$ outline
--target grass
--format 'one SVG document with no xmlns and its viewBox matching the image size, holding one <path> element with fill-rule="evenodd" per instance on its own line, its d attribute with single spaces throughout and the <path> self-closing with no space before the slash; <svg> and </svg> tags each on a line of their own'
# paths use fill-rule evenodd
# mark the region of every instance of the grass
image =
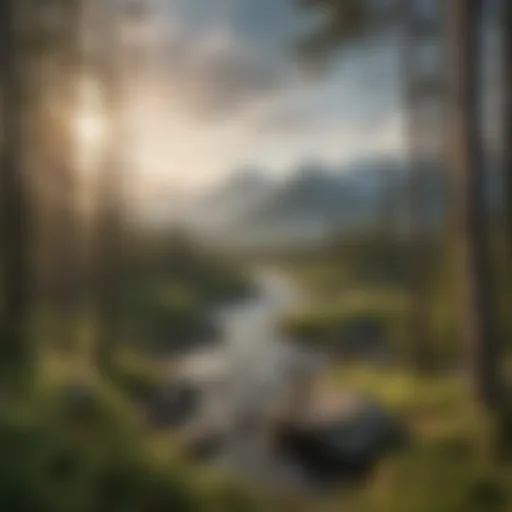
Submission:
<svg viewBox="0 0 512 512">
<path fill-rule="evenodd" d="M 447 438 L 428 441 L 416 446 L 404 454 L 383 464 L 366 490 L 347 497 L 348 509 L 355 512 L 508 512 L 512 503 L 511 487 L 512 475 L 508 469 L 482 469 L 475 461 L 470 443 L 463 439 L 453 438 Z"/>
<path fill-rule="evenodd" d="M 368 486 L 363 489 L 351 490 L 343 495 L 347 510 L 354 512 L 506 512 L 512 510 L 512 465 L 507 462 L 482 457 L 482 444 L 489 434 L 481 412 L 469 400 L 466 385 L 461 377 L 456 375 L 441 375 L 419 376 L 399 368 L 383 368 L 367 365 L 340 365 L 324 375 L 320 385 L 330 392 L 348 388 L 373 398 L 408 425 L 411 435 L 411 444 L 399 454 L 383 461 Z"/>
<path fill-rule="evenodd" d="M 465 385 L 459 376 L 418 376 L 399 368 L 385 368 L 367 365 L 339 365 L 324 375 L 319 385 L 332 392 L 349 387 L 374 398 L 408 424 L 413 434 L 413 443 L 400 453 L 382 462 L 371 480 L 362 488 L 337 490 L 322 496 L 278 496 L 239 483 L 229 475 L 194 466 L 182 458 L 171 433 L 156 434 L 146 431 L 132 405 L 125 381 L 105 382 L 88 367 L 88 360 L 82 356 L 45 350 L 45 357 L 39 360 L 39 374 L 31 399 L 0 419 L 0 449 L 3 455 L 0 467 L 0 509 L 33 512 L 82 512 L 121 511 L 135 512 L 176 510 L 180 512 L 274 512 L 330 512 L 341 509 L 351 512 L 509 512 L 512 504 L 512 476 L 510 466 L 482 465 L 476 455 L 475 437 L 480 421 L 469 401 Z M 137 353 L 126 350 L 119 357 L 120 367 L 137 382 L 150 374 L 158 374 L 159 368 Z M 65 390 L 69 384 L 74 384 L 80 376 L 87 376 L 92 390 L 90 400 L 76 409 Z"/>
<path fill-rule="evenodd" d="M 169 369 L 161 367 L 141 353 L 125 348 L 120 353 L 112 379 L 108 383 L 91 366 L 90 318 L 78 321 L 82 339 L 77 350 L 64 352 L 50 343 L 41 343 L 37 359 L 38 372 L 33 391 L 25 402 L 0 415 L 0 510 L 27 512 L 147 512 L 212 512 L 293 512 L 330 512 L 342 509 L 348 512 L 510 512 L 512 508 L 512 470 L 510 465 L 483 464 L 478 454 L 479 439 L 485 426 L 479 413 L 471 403 L 464 379 L 454 374 L 419 376 L 401 368 L 364 365 L 338 365 L 324 374 L 318 386 L 333 393 L 348 387 L 372 398 L 407 424 L 412 434 L 412 443 L 400 453 L 382 461 L 372 479 L 362 488 L 337 490 L 322 496 L 269 496 L 265 489 L 255 489 L 237 482 L 233 476 L 192 465 L 182 458 L 172 432 L 157 433 L 146 430 L 133 401 L 152 393 L 163 385 Z M 403 293 L 395 288 L 372 285 L 360 291 L 348 285 L 351 275 L 325 261 L 316 261 L 314 265 L 307 262 L 296 268 L 300 281 L 313 292 L 314 303 L 309 308 L 283 320 L 291 323 L 288 328 L 313 329 L 318 344 L 327 343 L 348 324 L 371 318 L 381 323 L 396 343 L 405 308 Z M 197 309 L 195 295 L 180 287 L 168 287 L 149 301 L 147 319 L 152 315 L 167 329 L 170 311 L 176 311 L 176 322 L 187 324 L 190 312 Z M 442 351 L 453 352 L 454 340 L 450 333 L 450 297 L 439 292 L 439 300 L 432 301 L 432 334 Z M 86 383 L 90 388 L 90 397 L 77 405 L 69 388 Z"/>
<path fill-rule="evenodd" d="M 408 305 L 404 294 L 396 290 L 386 289 L 348 291 L 328 300 L 315 300 L 303 309 L 284 316 L 281 320 L 280 327 L 287 335 L 300 341 L 317 347 L 321 349 L 335 349 L 347 339 L 353 339 L 355 335 L 360 336 L 377 336 L 385 345 L 390 352 L 397 348 L 396 344 L 403 339 Z M 392 341 L 396 347 L 390 346 Z"/>
<path fill-rule="evenodd" d="M 463 423 L 473 413 L 468 403 L 466 385 L 459 376 L 453 375 L 420 376 L 410 371 L 395 367 L 385 367 L 367 364 L 358 364 L 344 365 L 340 364 L 325 373 L 322 377 L 320 386 L 331 392 L 340 389 L 351 389 L 378 402 L 391 411 L 410 421 L 416 420 L 415 424 L 421 429 L 423 420 L 431 419 L 432 423 L 443 418 L 452 423 L 459 422 Z"/>
<path fill-rule="evenodd" d="M 182 512 L 267 510 L 263 508 L 254 508 L 258 502 L 225 475 L 216 476 L 192 466 L 180 456 L 173 434 L 159 435 L 146 428 L 126 389 L 132 390 L 132 376 L 127 387 L 125 379 L 106 380 L 89 368 L 87 362 L 58 352 L 48 352 L 45 358 L 38 361 L 38 371 L 32 390 L 23 400 L 3 408 L 0 418 L 0 449 L 3 455 L 0 464 L 0 510 L 26 512 L 66 512 L 70 510 L 81 512 L 164 512 L 175 510 Z M 123 354 L 120 360 L 123 371 L 136 375 L 137 391 L 141 372 L 145 384 L 148 370 L 157 370 L 142 358 L 138 361 L 134 354 Z"/>
</svg>

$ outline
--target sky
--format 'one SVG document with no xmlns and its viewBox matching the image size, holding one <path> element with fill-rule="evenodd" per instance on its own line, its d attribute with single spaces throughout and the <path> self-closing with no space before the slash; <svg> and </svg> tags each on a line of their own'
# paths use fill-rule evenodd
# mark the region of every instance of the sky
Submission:
<svg viewBox="0 0 512 512">
<path fill-rule="evenodd" d="M 295 0 L 153 0 L 151 14 L 146 23 L 146 32 L 138 38 L 137 47 L 130 51 L 132 75 L 130 110 L 133 116 L 133 151 L 135 173 L 142 174 L 149 192 L 155 194 L 208 187 L 240 169 L 255 168 L 277 177 L 293 172 L 307 159 L 339 165 L 375 154 L 397 155 L 403 153 L 403 130 L 400 103 L 399 73 L 397 45 L 392 38 L 369 41 L 342 50 L 325 73 L 315 76 L 308 72 L 297 56 L 296 44 L 316 20 L 297 8 Z"/>
<path fill-rule="evenodd" d="M 344 170 L 361 160 L 407 156 L 401 77 L 399 35 L 390 33 L 358 41 L 338 51 L 322 74 L 310 74 L 297 55 L 297 44 L 318 20 L 298 6 L 300 0 L 145 0 L 149 6 L 145 22 L 124 42 L 128 81 L 126 114 L 131 117 L 128 139 L 132 197 L 156 211 L 159 203 L 166 216 L 182 210 L 182 205 L 240 171 L 255 170 L 279 180 L 301 169 L 304 163 L 319 162 Z M 491 82 L 486 109 L 489 133 L 499 128 L 500 96 Z M 496 30 L 486 42 L 484 63 L 486 68 L 496 68 Z"/>
</svg>

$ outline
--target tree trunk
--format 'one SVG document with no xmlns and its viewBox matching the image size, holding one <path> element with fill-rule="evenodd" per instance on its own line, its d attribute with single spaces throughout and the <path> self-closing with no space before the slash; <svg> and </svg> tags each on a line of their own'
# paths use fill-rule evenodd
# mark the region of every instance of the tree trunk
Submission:
<svg viewBox="0 0 512 512">
<path fill-rule="evenodd" d="M 112 365 L 115 351 L 119 339 L 121 270 L 122 266 L 121 234 L 122 230 L 120 204 L 122 193 L 123 129 L 122 122 L 123 70 L 120 60 L 122 56 L 120 52 L 117 14 L 111 5 L 97 6 L 102 9 L 103 17 L 102 33 L 105 49 L 99 60 L 99 66 L 105 94 L 105 106 L 110 125 L 110 135 L 106 148 L 106 152 L 98 183 L 98 206 L 94 257 L 96 262 L 94 303 L 97 313 L 97 324 L 98 334 L 97 339 L 96 362 L 101 371 L 108 372 Z"/>
<path fill-rule="evenodd" d="M 410 289 L 410 311 L 408 328 L 411 366 L 420 373 L 430 371 L 434 365 L 432 342 L 428 329 L 428 318 L 430 306 L 428 279 L 429 262 L 427 252 L 428 230 L 425 193 L 426 165 L 426 158 L 428 154 L 433 158 L 432 149 L 429 145 L 433 128 L 425 120 L 425 107 L 438 100 L 439 89 L 431 87 L 439 78 L 421 69 L 419 63 L 418 52 L 425 43 L 438 38 L 440 31 L 436 21 L 427 20 L 422 13 L 418 11 L 416 3 L 409 0 L 403 0 L 400 5 L 403 34 L 401 42 L 401 77 L 403 85 L 403 101 L 405 109 L 409 173 L 405 195 L 408 219 L 407 233 L 408 239 L 405 245 L 407 260 L 406 276 Z"/>
<path fill-rule="evenodd" d="M 121 303 L 124 279 L 126 278 L 126 261 L 124 255 L 126 239 L 124 235 L 123 215 L 125 179 L 124 173 L 131 163 L 126 161 L 126 147 L 130 142 L 126 136 L 126 120 L 123 115 L 127 100 L 127 82 L 135 78 L 137 71 L 134 65 L 127 62 L 129 58 L 137 63 L 140 59 L 134 42 L 130 48 L 122 36 L 123 26 L 140 26 L 144 21 L 146 7 L 144 1 L 136 0 L 121 7 L 105 3 L 101 4 L 104 14 L 103 19 L 106 50 L 102 56 L 100 65 L 105 93 L 105 103 L 110 122 L 110 137 L 104 166 L 99 179 L 99 210 L 96 253 L 98 265 L 96 296 L 96 305 L 98 313 L 98 334 L 97 361 L 99 368 L 107 371 L 112 365 L 114 356 L 122 334 Z"/>
<path fill-rule="evenodd" d="M 477 0 L 451 0 L 447 5 L 450 57 L 450 113 L 452 144 L 450 150 L 450 166 L 453 172 L 453 193 L 452 202 L 455 209 L 456 233 L 460 257 L 462 313 L 461 318 L 465 344 L 470 354 L 470 378 L 476 402 L 488 409 L 494 409 L 499 398 L 498 359 L 497 335 L 493 315 L 491 284 L 492 265 L 486 234 L 485 183 L 483 165 L 482 144 L 480 133 L 478 67 L 482 2 Z"/>
<path fill-rule="evenodd" d="M 57 53 L 58 69 L 62 86 L 62 109 L 65 117 L 62 129 L 57 167 L 58 187 L 59 192 L 53 255 L 55 263 L 53 276 L 55 288 L 54 304 L 55 308 L 55 323 L 54 340 L 61 349 L 70 350 L 75 346 L 78 293 L 78 265 L 80 245 L 80 228 L 78 206 L 79 181 L 77 176 L 76 155 L 76 138 L 73 123 L 76 113 L 78 98 L 77 76 L 81 80 L 81 44 L 82 0 L 74 0 L 61 7 L 62 39 Z"/>
<path fill-rule="evenodd" d="M 505 182 L 506 206 L 506 210 L 508 237 L 509 261 L 512 261 L 512 2 L 509 0 L 502 0 L 503 9 L 502 44 L 503 82 L 503 90 L 504 100 L 503 111 L 504 115 L 503 122 L 503 139 Z"/>
<path fill-rule="evenodd" d="M 19 371 L 19 367 L 29 361 L 30 350 L 28 336 L 29 318 L 29 291 L 30 281 L 28 188 L 26 182 L 27 178 L 23 163 L 24 139 L 24 76 L 23 61 L 19 41 L 19 34 L 16 28 L 19 21 L 19 0 L 0 0 L 0 66 L 2 93 L 2 141 L 1 182 L 0 186 L 2 206 L 3 256 L 3 288 L 4 294 L 2 355 L 0 359 L 4 366 L 0 372 L 8 374 Z"/>
</svg>

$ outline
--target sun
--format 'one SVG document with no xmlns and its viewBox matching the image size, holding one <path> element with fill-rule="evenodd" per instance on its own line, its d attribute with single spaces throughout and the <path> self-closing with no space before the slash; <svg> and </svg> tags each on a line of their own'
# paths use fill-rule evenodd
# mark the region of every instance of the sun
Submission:
<svg viewBox="0 0 512 512">
<path fill-rule="evenodd" d="M 81 145 L 89 148 L 93 146 L 95 147 L 101 143 L 104 136 L 104 124 L 103 120 L 99 114 L 94 112 L 81 112 L 76 119 L 76 128 L 78 137 Z"/>
<path fill-rule="evenodd" d="M 98 152 L 104 144 L 107 137 L 107 125 L 103 103 L 102 90 L 99 83 L 89 76 L 85 76 L 78 81 L 79 85 L 77 92 L 77 107 L 74 117 L 74 129 L 78 147 L 80 152 L 85 154 Z"/>
</svg>

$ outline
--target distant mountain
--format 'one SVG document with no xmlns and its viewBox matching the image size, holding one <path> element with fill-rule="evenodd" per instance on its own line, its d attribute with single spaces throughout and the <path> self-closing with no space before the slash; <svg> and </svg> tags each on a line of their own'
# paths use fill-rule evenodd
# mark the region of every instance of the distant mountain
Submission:
<svg viewBox="0 0 512 512">
<path fill-rule="evenodd" d="M 355 162 L 342 168 L 311 162 L 302 164 L 299 169 L 283 182 L 274 182 L 261 172 L 250 170 L 235 173 L 225 182 L 202 198 L 198 216 L 204 233 L 208 233 L 219 242 L 255 245 L 297 244 L 319 242 L 335 232 L 346 232 L 362 230 L 388 222 L 398 227 L 407 225 L 406 197 L 409 175 L 404 164 L 396 160 L 382 158 Z M 429 219 L 434 220 L 440 217 L 443 207 L 443 173 L 432 164 L 425 164 L 425 178 L 422 186 L 425 191 L 425 206 Z"/>
<path fill-rule="evenodd" d="M 261 172 L 255 169 L 243 169 L 229 176 L 226 182 L 222 183 L 219 187 L 206 196 L 205 201 L 217 206 L 226 202 L 233 206 L 237 205 L 241 201 L 252 198 L 258 199 L 270 189 L 271 183 L 269 179 Z"/>
<path fill-rule="evenodd" d="M 239 221 L 248 237 L 286 242 L 306 240 L 320 240 L 331 235 L 335 231 L 349 231 L 365 229 L 378 222 L 384 209 L 396 210 L 394 189 L 399 177 L 403 176 L 404 168 L 387 162 L 371 161 L 345 169 L 329 168 L 323 165 L 310 163 L 304 166 L 287 181 L 277 188 L 267 200 L 248 211 Z"/>
<path fill-rule="evenodd" d="M 308 217 L 323 218 L 340 199 L 343 194 L 338 178 L 320 165 L 312 164 L 306 164 L 292 178 L 277 188 L 271 196 L 262 204 L 256 205 L 256 210 L 247 210 L 244 218 L 250 222 L 265 222 L 279 220 L 285 217 L 301 218 L 305 216 Z"/>
<path fill-rule="evenodd" d="M 275 185 L 267 176 L 255 169 L 243 169 L 230 175 L 226 181 L 197 198 L 192 208 L 192 223 L 196 229 L 221 235 L 226 230 L 236 227 L 239 218 L 244 215 L 247 210 L 262 204 L 274 189 Z"/>
</svg>

